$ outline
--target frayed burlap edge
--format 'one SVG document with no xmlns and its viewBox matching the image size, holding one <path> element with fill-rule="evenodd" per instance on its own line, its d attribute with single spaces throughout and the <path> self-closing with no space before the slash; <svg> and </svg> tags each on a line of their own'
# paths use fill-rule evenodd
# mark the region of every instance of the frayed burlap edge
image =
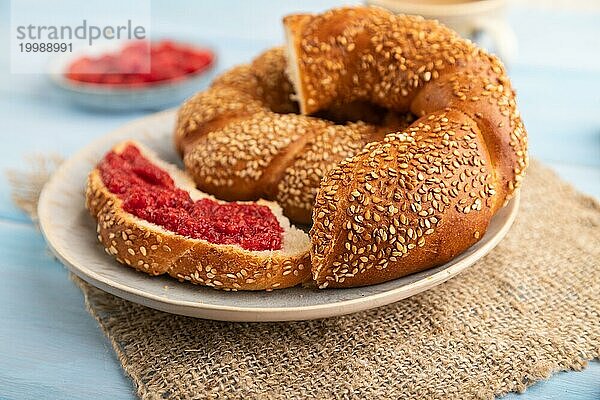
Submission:
<svg viewBox="0 0 600 400">
<path fill-rule="evenodd" d="M 11 189 L 11 198 L 14 204 L 26 213 L 35 223 L 37 220 L 37 210 L 38 200 L 44 185 L 62 162 L 62 158 L 58 155 L 48 155 L 30 155 L 25 161 L 25 169 L 17 170 L 9 169 L 6 173 Z"/>
<path fill-rule="evenodd" d="M 348 316 L 325 320 L 280 324 L 250 324 L 207 321 L 166 314 L 108 295 L 73 276 L 73 280 L 82 289 L 87 308 L 109 339 L 126 373 L 133 379 L 140 397 L 147 399 L 164 398 L 300 398 L 304 397 L 373 398 L 487 398 L 513 391 L 524 391 L 528 386 L 561 370 L 580 370 L 591 359 L 600 357 L 600 310 L 598 266 L 599 251 L 587 245 L 599 241 L 600 202 L 577 192 L 570 185 L 560 182 L 556 175 L 534 162 L 524 189 L 533 179 L 537 193 L 523 196 L 522 214 L 534 213 L 537 208 L 552 208 L 567 213 L 575 207 L 589 212 L 578 222 L 586 225 L 583 238 L 573 240 L 580 250 L 563 260 L 565 269 L 548 269 L 547 276 L 537 277 L 546 285 L 563 291 L 568 296 L 548 306 L 564 308 L 565 319 L 571 310 L 577 317 L 555 332 L 533 332 L 537 336 L 532 347 L 522 348 L 523 338 L 511 337 L 510 323 L 524 323 L 518 320 L 495 321 L 494 317 L 502 318 L 502 307 L 512 307 L 525 313 L 528 307 L 539 307 L 540 297 L 516 303 L 512 292 L 521 284 L 502 274 L 504 265 L 497 265 L 512 250 L 516 253 L 524 243 L 522 236 L 515 238 L 512 231 L 496 250 L 466 273 L 428 292 L 389 306 Z M 11 174 L 22 179 L 13 198 L 28 212 L 34 212 L 41 186 L 48 176 L 48 168 L 42 167 L 43 173 Z M 496 295 L 500 306 L 489 315 L 475 302 L 461 309 L 455 299 L 442 297 L 450 293 L 462 293 L 482 290 L 481 299 Z M 493 350 L 502 357 L 485 359 L 482 365 L 465 372 L 461 369 L 479 363 L 479 359 L 469 359 L 471 352 L 485 358 L 486 352 L 470 347 L 478 342 L 468 342 L 469 329 L 479 329 L 481 346 L 507 346 L 510 351 Z M 479 326 L 470 326 L 472 309 L 479 313 L 475 321 L 491 319 L 490 332 L 502 323 L 510 329 L 500 331 L 502 340 L 495 341 Z M 557 221 L 549 210 L 548 219 L 529 228 L 525 238 L 543 241 L 535 232 L 547 233 L 544 228 Z M 576 282 L 580 285 L 586 278 L 589 288 L 574 294 L 587 300 L 581 304 L 560 286 Z M 443 367 L 457 376 L 446 376 L 434 367 L 436 362 L 456 362 L 455 352 L 467 358 L 467 363 Z M 567 280 L 552 281 L 554 275 L 562 278 L 561 271 L 575 268 L 576 261 L 586 268 L 567 275 Z M 500 287 L 478 286 L 472 284 L 488 280 L 487 272 Z M 497 368 L 503 357 L 521 364 Z M 561 196 L 549 200 L 554 190 L 544 190 L 543 186 L 557 187 Z M 306 358 L 314 357 L 318 368 L 306 366 Z M 340 353 L 340 357 L 322 354 L 328 349 Z M 294 378 L 284 374 L 288 371 L 302 376 Z M 481 376 L 469 380 L 468 375 L 479 372 Z M 35 165 L 42 166 L 56 164 L 40 161 Z M 526 335 L 528 331 L 516 326 L 521 334 Z M 406 319 L 414 318 L 407 330 Z M 263 355 L 267 351 L 275 352 L 275 356 Z M 219 351 L 230 353 L 224 359 Z M 538 210 L 537 220 L 545 215 Z M 423 359 L 425 353 L 435 360 Z M 347 380 L 341 379 L 345 374 L 352 375 Z"/>
</svg>

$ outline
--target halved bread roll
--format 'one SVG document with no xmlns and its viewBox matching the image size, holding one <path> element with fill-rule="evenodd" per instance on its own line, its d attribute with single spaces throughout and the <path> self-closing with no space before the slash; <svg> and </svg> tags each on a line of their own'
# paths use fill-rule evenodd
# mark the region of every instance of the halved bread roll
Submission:
<svg viewBox="0 0 600 400">
<path fill-rule="evenodd" d="M 88 175 L 86 195 L 86 206 L 97 221 L 98 238 L 108 253 L 121 263 L 152 275 L 168 274 L 180 280 L 227 290 L 267 290 L 294 286 L 310 278 L 310 239 L 306 233 L 290 224 L 289 220 L 283 216 L 281 209 L 276 203 L 265 201 L 234 203 L 243 207 L 267 207 L 281 229 L 280 248 L 253 250 L 239 243 L 218 244 L 202 238 L 183 235 L 130 213 L 124 207 L 125 193 L 112 193 L 103 178 L 101 164 Z M 188 193 L 193 204 L 206 199 L 214 206 L 233 204 L 217 200 L 211 196 L 197 190 L 192 180 L 175 166 L 162 161 L 152 152 L 139 143 L 128 141 L 115 146 L 107 156 L 118 157 L 133 146 L 147 162 L 168 174 L 176 191 L 180 189 Z M 221 239 L 227 239 L 227 227 L 210 227 L 219 231 Z M 162 189 L 156 185 L 157 192 Z"/>
</svg>

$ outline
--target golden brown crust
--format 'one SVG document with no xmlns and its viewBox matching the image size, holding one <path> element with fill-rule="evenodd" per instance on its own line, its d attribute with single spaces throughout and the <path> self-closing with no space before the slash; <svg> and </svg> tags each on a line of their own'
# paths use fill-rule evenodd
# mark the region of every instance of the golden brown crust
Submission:
<svg viewBox="0 0 600 400">
<path fill-rule="evenodd" d="M 514 94 L 501 62 L 437 22 L 419 17 L 393 14 L 379 8 L 356 7 L 331 10 L 319 15 L 303 15 L 289 16 L 284 19 L 292 53 L 289 58 L 295 61 L 300 81 L 296 83 L 301 112 L 308 114 L 325 109 L 338 102 L 367 101 L 385 108 L 401 112 L 410 111 L 419 116 L 448 108 L 461 110 L 477 121 L 492 150 L 495 169 L 504 182 L 498 187 L 501 206 L 519 185 L 527 165 L 527 136 L 516 106 Z"/>
<path fill-rule="evenodd" d="M 459 37 L 455 32 L 432 20 L 426 20 L 421 17 L 392 14 L 380 8 L 357 7 L 331 10 L 319 15 L 288 16 L 284 20 L 291 48 L 296 53 L 289 56 L 296 61 L 301 82 L 294 82 L 302 95 L 299 99 L 302 114 L 311 114 L 336 102 L 347 103 L 358 100 L 367 101 L 385 108 L 400 111 L 408 110 L 412 100 L 421 87 L 445 73 L 466 69 L 478 68 L 486 63 L 489 56 L 470 42 Z"/>
<path fill-rule="evenodd" d="M 312 210 L 316 194 L 323 176 L 337 165 L 339 161 L 356 154 L 369 142 L 382 140 L 384 135 L 375 131 L 373 127 L 360 122 L 348 124 L 347 126 L 331 125 L 312 136 L 301 152 L 285 170 L 278 180 L 276 190 L 271 198 L 275 199 L 280 204 L 286 204 L 286 215 L 292 220 L 307 224 L 312 223 Z"/>
<path fill-rule="evenodd" d="M 327 120 L 295 114 L 298 105 L 289 98 L 294 93 L 285 72 L 286 62 L 282 48 L 274 48 L 263 53 L 249 66 L 238 66 L 216 79 L 209 90 L 195 95 L 183 105 L 179 112 L 175 136 L 176 147 L 182 152 L 186 169 L 193 177 L 199 189 L 225 200 L 252 200 L 263 198 L 277 200 L 284 210 L 285 215 L 294 222 L 306 224 L 310 223 L 313 203 L 319 183 L 324 174 L 344 158 L 355 154 L 370 141 L 382 139 L 384 134 L 401 125 L 405 122 L 396 116 L 389 116 L 383 126 L 352 123 L 339 125 Z M 361 116 L 364 107 L 357 106 L 333 109 L 334 116 Z"/>
<path fill-rule="evenodd" d="M 446 262 L 473 244 L 483 235 L 492 216 L 514 193 L 519 186 L 527 165 L 527 135 L 516 106 L 514 93 L 500 61 L 438 23 L 411 16 L 395 15 L 381 9 L 359 7 L 332 10 L 320 15 L 299 15 L 285 18 L 291 64 L 288 72 L 295 85 L 301 111 L 309 115 L 339 102 L 366 101 L 396 111 L 410 111 L 422 118 L 400 133 L 388 135 L 384 141 L 367 146 L 361 154 L 344 161 L 325 178 L 319 190 L 313 213 L 312 242 L 313 277 L 320 287 L 345 287 L 372 284 L 392 279 Z"/>
<path fill-rule="evenodd" d="M 318 193 L 313 216 L 314 222 L 311 232 L 313 277 L 319 287 L 348 287 L 379 283 L 445 263 L 476 242 L 486 230 L 495 208 L 495 180 L 488 150 L 476 123 L 462 112 L 450 110 L 432 114 L 419 120 L 404 132 L 387 135 L 384 141 L 369 144 L 359 155 L 341 162 L 324 180 Z"/>
<path fill-rule="evenodd" d="M 308 250 L 286 255 L 279 251 L 255 252 L 244 250 L 236 246 L 213 244 L 203 240 L 184 237 L 142 220 L 124 211 L 122 207 L 122 201 L 108 190 L 102 181 L 99 170 L 95 169 L 89 174 L 86 192 L 86 206 L 97 222 L 98 238 L 108 254 L 114 257 L 119 262 L 151 275 L 167 274 L 179 280 L 226 290 L 269 290 L 294 286 L 310 278 L 310 256 Z"/>
<path fill-rule="evenodd" d="M 516 106 L 515 96 L 501 62 L 436 22 L 410 16 L 394 15 L 380 9 L 359 7 L 333 10 L 320 15 L 295 15 L 284 18 L 288 37 L 288 63 L 279 49 L 266 52 L 250 66 L 239 67 L 216 81 L 212 89 L 187 103 L 180 113 L 175 141 L 185 154 L 185 163 L 201 188 L 224 198 L 251 198 L 263 195 L 281 202 L 288 215 L 297 221 L 308 222 L 312 206 L 312 273 L 318 287 L 350 287 L 382 282 L 447 262 L 482 238 L 494 213 L 512 196 L 522 180 L 527 164 L 527 135 Z M 297 98 L 302 114 L 328 113 L 331 117 L 343 119 L 382 107 L 398 113 L 410 112 L 422 117 L 407 128 L 392 113 L 384 118 L 383 129 L 364 123 L 341 125 L 303 115 L 274 113 L 276 107 L 283 112 L 294 112 L 290 96 Z M 281 73 L 286 67 L 295 90 Z M 381 139 L 393 126 L 401 131 Z"/>
<path fill-rule="evenodd" d="M 264 52 L 260 55 L 252 62 L 251 69 L 255 75 L 258 83 L 257 89 L 267 107 L 272 111 L 276 113 L 298 113 L 298 106 L 297 102 L 293 101 L 294 91 L 293 86 L 289 80 L 285 71 L 286 62 L 284 53 L 282 48 L 278 47 Z"/>
<path fill-rule="evenodd" d="M 426 115 L 436 110 L 447 108 L 460 110 L 475 120 L 482 132 L 483 138 L 491 155 L 495 174 L 498 180 L 496 187 L 499 208 L 513 196 L 515 189 L 519 187 L 528 163 L 527 154 L 527 134 L 516 106 L 515 95 L 508 78 L 504 76 L 492 78 L 465 71 L 459 73 L 446 75 L 424 87 L 415 98 L 412 106 L 418 115 Z"/>
<path fill-rule="evenodd" d="M 211 90 L 198 93 L 184 103 L 179 110 L 174 138 L 175 145 L 180 154 L 185 154 L 195 146 L 195 142 L 211 131 L 224 127 L 235 122 L 236 118 L 241 119 L 264 110 L 262 104 L 252 95 L 230 87 L 224 87 L 217 90 Z M 243 71 L 242 67 L 235 70 Z"/>
</svg>

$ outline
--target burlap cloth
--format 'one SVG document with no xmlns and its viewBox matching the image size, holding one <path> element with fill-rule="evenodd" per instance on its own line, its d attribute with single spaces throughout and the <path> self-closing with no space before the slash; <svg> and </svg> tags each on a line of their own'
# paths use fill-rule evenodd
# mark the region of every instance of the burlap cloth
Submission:
<svg viewBox="0 0 600 400">
<path fill-rule="evenodd" d="M 167 314 L 126 301 L 103 292 L 78 279 L 74 279 L 83 292 L 88 309 L 112 343 L 125 371 L 131 376 L 140 397 L 148 399 L 237 398 L 441 398 L 490 398 L 512 391 L 519 391 L 559 370 L 582 369 L 588 360 L 600 357 L 600 206 L 595 200 L 578 193 L 539 163 L 533 161 L 523 188 L 520 214 L 509 234 L 488 256 L 459 276 L 433 289 L 389 306 L 342 317 L 294 323 L 229 323 L 203 320 Z M 15 192 L 15 200 L 37 193 L 36 180 L 12 176 L 21 189 Z"/>
</svg>

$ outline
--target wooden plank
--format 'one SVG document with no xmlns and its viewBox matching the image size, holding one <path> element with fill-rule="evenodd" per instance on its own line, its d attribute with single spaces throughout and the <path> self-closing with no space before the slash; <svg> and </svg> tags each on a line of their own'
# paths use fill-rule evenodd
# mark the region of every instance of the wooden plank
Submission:
<svg viewBox="0 0 600 400">
<path fill-rule="evenodd" d="M 81 293 L 68 278 L 66 269 L 51 257 L 39 232 L 32 225 L 0 222 L 0 270 L 2 274 L 0 287 L 0 398 L 7 399 L 67 399 L 89 399 L 93 398 L 124 399 L 133 399 L 133 389 L 130 381 L 124 374 L 110 345 L 91 316 L 85 310 Z"/>
</svg>

